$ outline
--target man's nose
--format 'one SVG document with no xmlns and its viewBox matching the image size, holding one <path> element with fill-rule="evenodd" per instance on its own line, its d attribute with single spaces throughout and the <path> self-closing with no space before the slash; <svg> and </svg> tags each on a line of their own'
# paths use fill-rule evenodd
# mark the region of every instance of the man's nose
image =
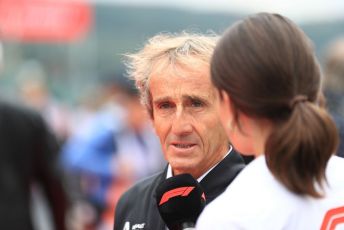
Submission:
<svg viewBox="0 0 344 230">
<path fill-rule="evenodd" d="M 173 134 L 180 136 L 187 135 L 191 133 L 192 133 L 193 128 L 192 125 L 192 119 L 190 115 L 186 112 L 184 108 L 178 108 L 176 111 L 176 113 L 172 123 L 172 130 Z"/>
</svg>

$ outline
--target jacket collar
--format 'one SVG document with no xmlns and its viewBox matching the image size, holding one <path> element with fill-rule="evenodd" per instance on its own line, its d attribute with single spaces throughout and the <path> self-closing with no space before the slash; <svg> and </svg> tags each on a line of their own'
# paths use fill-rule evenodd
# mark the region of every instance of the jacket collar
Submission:
<svg viewBox="0 0 344 230">
<path fill-rule="evenodd" d="M 230 154 L 229 154 L 212 170 L 204 177 L 200 184 L 204 191 L 206 196 L 207 204 L 209 203 L 224 191 L 228 186 L 245 166 L 243 158 L 233 149 Z"/>
</svg>

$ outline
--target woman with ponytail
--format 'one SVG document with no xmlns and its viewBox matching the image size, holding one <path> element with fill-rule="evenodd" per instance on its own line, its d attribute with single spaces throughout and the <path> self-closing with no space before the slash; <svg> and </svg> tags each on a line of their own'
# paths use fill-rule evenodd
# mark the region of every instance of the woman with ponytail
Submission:
<svg viewBox="0 0 344 230">
<path fill-rule="evenodd" d="M 333 155 L 336 151 L 338 143 L 338 133 L 335 125 L 327 111 L 321 106 L 322 96 L 321 87 L 323 78 L 310 41 L 301 29 L 287 18 L 277 14 L 261 13 L 248 17 L 232 26 L 226 31 L 216 47 L 211 64 L 211 74 L 213 83 L 217 87 L 221 101 L 219 108 L 222 122 L 234 147 L 243 154 L 253 154 L 256 158 L 241 173 L 225 192 L 206 208 L 198 220 L 197 229 L 277 229 L 335 229 L 340 226 L 344 228 L 344 160 Z"/>
</svg>

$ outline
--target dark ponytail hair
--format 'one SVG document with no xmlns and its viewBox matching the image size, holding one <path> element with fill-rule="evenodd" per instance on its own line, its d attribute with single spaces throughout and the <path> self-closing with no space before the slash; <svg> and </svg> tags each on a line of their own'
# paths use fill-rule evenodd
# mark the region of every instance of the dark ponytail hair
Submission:
<svg viewBox="0 0 344 230">
<path fill-rule="evenodd" d="M 231 99 L 234 113 L 234 122 L 238 123 L 238 112 L 243 113 L 251 117 L 268 119 L 273 123 L 274 128 L 265 145 L 265 153 L 267 165 L 274 176 L 291 191 L 300 195 L 309 195 L 313 197 L 321 197 L 321 192 L 317 187 L 322 188 L 325 179 L 325 168 L 330 157 L 336 150 L 338 143 L 338 136 L 336 127 L 330 116 L 324 108 L 318 105 L 321 94 L 321 72 L 310 41 L 304 33 L 290 20 L 278 14 L 261 13 L 249 17 L 235 24 L 226 31 L 216 48 L 212 59 L 211 68 L 212 81 L 218 89 L 227 92 Z"/>
</svg>

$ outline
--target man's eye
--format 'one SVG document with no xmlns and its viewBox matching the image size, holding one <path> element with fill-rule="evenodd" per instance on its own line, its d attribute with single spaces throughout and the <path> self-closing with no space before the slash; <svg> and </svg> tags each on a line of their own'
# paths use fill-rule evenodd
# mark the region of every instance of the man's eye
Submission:
<svg viewBox="0 0 344 230">
<path fill-rule="evenodd" d="M 168 109 L 172 107 L 173 106 L 169 103 L 160 103 L 158 106 L 159 109 Z"/>
<path fill-rule="evenodd" d="M 194 101 L 191 103 L 192 107 L 202 107 L 203 105 L 204 104 L 200 101 Z"/>
</svg>

